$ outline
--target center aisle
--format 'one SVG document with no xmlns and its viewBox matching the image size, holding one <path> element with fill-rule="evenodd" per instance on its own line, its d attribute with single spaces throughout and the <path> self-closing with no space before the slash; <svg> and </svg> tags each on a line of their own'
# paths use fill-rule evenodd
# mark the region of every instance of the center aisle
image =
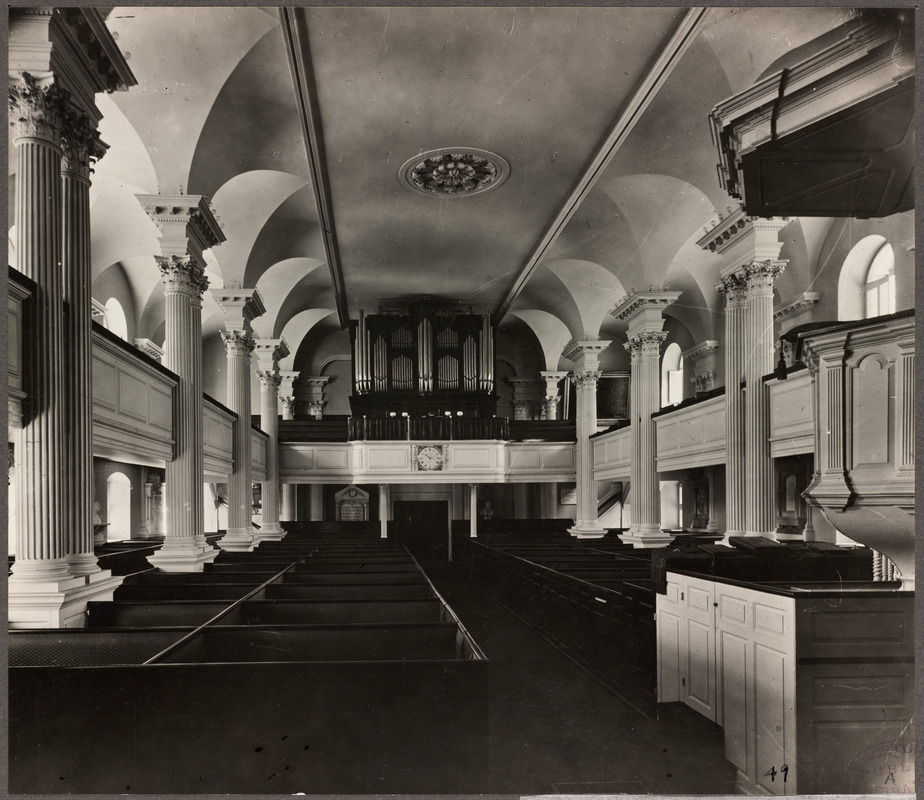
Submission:
<svg viewBox="0 0 924 800">
<path fill-rule="evenodd" d="M 734 794 L 735 767 L 725 760 L 722 729 L 680 703 L 658 705 L 657 720 L 647 719 L 554 647 L 523 621 L 506 609 L 470 576 L 468 563 L 427 560 L 419 563 L 491 662 L 490 707 L 490 755 L 489 792 L 500 794 Z M 620 658 L 620 642 L 613 642 L 613 659 Z"/>
</svg>

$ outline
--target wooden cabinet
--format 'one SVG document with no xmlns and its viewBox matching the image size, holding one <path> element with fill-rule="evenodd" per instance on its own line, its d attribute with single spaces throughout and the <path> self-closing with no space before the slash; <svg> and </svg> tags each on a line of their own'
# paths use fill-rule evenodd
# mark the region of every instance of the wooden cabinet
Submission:
<svg viewBox="0 0 924 800">
<path fill-rule="evenodd" d="M 847 591 L 793 589 L 777 591 L 668 572 L 666 594 L 657 596 L 658 701 L 681 701 L 724 727 L 726 756 L 738 769 L 737 789 L 748 794 L 867 793 L 889 789 L 874 782 L 891 779 L 886 771 L 880 777 L 866 762 L 882 742 L 890 742 L 885 766 L 899 764 L 893 781 L 903 785 L 908 758 L 901 749 L 914 748 L 913 713 L 913 593 L 887 590 Z"/>
</svg>

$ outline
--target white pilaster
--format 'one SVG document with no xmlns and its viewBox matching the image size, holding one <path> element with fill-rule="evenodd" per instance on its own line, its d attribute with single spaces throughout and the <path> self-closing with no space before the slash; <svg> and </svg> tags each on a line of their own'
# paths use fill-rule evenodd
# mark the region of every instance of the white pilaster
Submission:
<svg viewBox="0 0 924 800">
<path fill-rule="evenodd" d="M 281 410 L 282 420 L 294 420 L 295 398 L 293 384 L 300 374 L 298 371 L 288 371 L 284 370 L 279 372 L 280 378 L 280 384 L 278 394 Z M 282 483 L 280 490 L 281 495 L 280 520 L 285 521 L 294 521 L 296 517 L 295 492 L 295 484 L 289 483 Z"/>
<path fill-rule="evenodd" d="M 304 384 L 308 390 L 308 398 L 309 412 L 312 417 L 319 420 L 323 418 L 323 410 L 326 404 L 324 397 L 324 392 L 326 384 L 330 381 L 330 376 L 313 376 L 304 380 Z"/>
<path fill-rule="evenodd" d="M 380 538 L 386 539 L 388 535 L 388 523 L 390 516 L 390 507 L 391 503 L 390 494 L 390 484 L 379 484 L 379 509 L 380 531 Z"/>
<path fill-rule="evenodd" d="M 562 379 L 566 377 L 568 373 L 563 371 L 541 371 L 540 375 L 545 382 L 545 394 L 543 400 L 544 419 L 549 420 L 554 420 L 558 418 L 558 408 L 560 399 L 559 384 Z"/>
<path fill-rule="evenodd" d="M 470 538 L 477 538 L 478 520 L 478 485 L 472 482 L 469 486 L 469 504 L 470 526 Z"/>
<path fill-rule="evenodd" d="M 600 354 L 609 346 L 610 341 L 593 340 L 577 341 L 573 340 L 564 347 L 563 356 L 575 364 L 574 377 L 576 388 L 576 445 L 577 467 L 576 475 L 577 503 L 575 524 L 569 530 L 576 538 L 602 538 L 607 531 L 598 524 L 596 486 L 593 473 L 593 447 L 589 437 L 596 432 L 597 424 L 596 388 L 600 376 L 599 365 Z"/>
<path fill-rule="evenodd" d="M 699 395 L 710 391 L 715 388 L 716 374 L 716 359 L 719 342 L 715 340 L 706 340 L 683 352 L 682 356 L 684 360 L 693 364 L 693 381 L 695 392 Z"/>
</svg>

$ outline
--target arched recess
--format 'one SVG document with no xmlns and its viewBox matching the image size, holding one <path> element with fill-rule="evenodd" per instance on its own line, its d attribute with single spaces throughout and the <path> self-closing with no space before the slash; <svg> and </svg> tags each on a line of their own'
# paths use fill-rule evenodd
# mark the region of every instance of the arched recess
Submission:
<svg viewBox="0 0 924 800">
<path fill-rule="evenodd" d="M 611 272 L 599 264 L 587 261 L 570 260 L 544 261 L 544 266 L 559 278 L 571 294 L 579 311 L 581 322 L 581 331 L 575 332 L 575 338 L 593 338 L 598 337 L 604 322 L 616 303 L 626 292 L 622 282 Z"/>
<path fill-rule="evenodd" d="M 263 273 L 256 285 L 266 309 L 265 313 L 254 322 L 254 328 L 260 336 L 276 338 L 282 334 L 289 321 L 281 313 L 287 299 L 299 284 L 309 275 L 325 265 L 325 261 L 308 258 L 292 258 L 276 263 Z"/>
<path fill-rule="evenodd" d="M 119 541 L 131 538 L 131 497 L 132 487 L 131 480 L 122 472 L 113 472 L 107 479 L 107 520 L 108 524 L 107 535 L 107 541 Z"/>
<path fill-rule="evenodd" d="M 880 252 L 891 254 L 892 250 L 883 236 L 874 233 L 863 238 L 852 248 L 843 262 L 838 281 L 838 303 L 837 316 L 840 321 L 865 319 L 866 314 L 866 285 L 871 266 Z M 888 251 L 883 250 L 888 246 Z"/>
</svg>

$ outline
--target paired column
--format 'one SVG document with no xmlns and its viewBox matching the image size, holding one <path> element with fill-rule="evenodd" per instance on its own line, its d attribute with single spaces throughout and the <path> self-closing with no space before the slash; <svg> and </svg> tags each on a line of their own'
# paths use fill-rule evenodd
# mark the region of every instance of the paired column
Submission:
<svg viewBox="0 0 924 800">
<path fill-rule="evenodd" d="M 218 551 L 206 542 L 204 534 L 204 469 L 202 419 L 203 415 L 202 310 L 202 295 L 208 286 L 203 251 L 226 240 L 205 197 L 194 195 L 138 195 L 138 200 L 159 229 L 162 256 L 156 258 L 161 274 L 165 297 L 165 336 L 163 364 L 177 375 L 178 385 L 174 408 L 175 457 L 165 465 L 165 539 L 163 547 L 148 558 L 149 562 L 162 570 L 174 572 L 200 571 L 217 556 Z"/>
<path fill-rule="evenodd" d="M 280 526 L 279 468 L 278 393 L 281 380 L 278 364 L 279 360 L 289 354 L 288 346 L 283 339 L 258 339 L 256 343 L 255 351 L 258 369 L 257 373 L 261 386 L 261 427 L 268 438 L 266 449 L 266 470 L 267 474 L 262 493 L 263 515 L 263 523 L 261 528 L 255 535 L 255 541 L 268 540 L 281 540 L 286 533 Z"/>
<path fill-rule="evenodd" d="M 97 10 L 56 8 L 12 8 L 9 15 L 9 111 L 17 163 L 15 209 L 17 267 L 36 284 L 31 324 L 29 396 L 17 453 L 19 515 L 16 530 L 16 560 L 8 587 L 10 628 L 82 627 L 87 600 L 108 600 L 122 580 L 99 568 L 93 550 L 91 339 L 89 186 L 91 164 L 106 152 L 96 130 L 101 114 L 95 105 L 95 93 L 129 88 L 136 82 Z"/>
<path fill-rule="evenodd" d="M 36 284 L 32 310 L 31 377 L 28 412 L 24 415 L 21 454 L 17 454 L 21 473 L 20 520 L 16 542 L 16 559 L 9 582 L 11 626 L 16 627 L 60 627 L 60 610 L 66 601 L 66 594 L 85 583 L 84 579 L 73 575 L 68 567 L 67 479 L 78 477 L 68 464 L 68 409 L 65 402 L 65 328 L 62 269 L 61 132 L 67 116 L 67 94 L 52 82 L 42 86 L 26 74 L 22 82 L 10 85 L 10 104 L 14 127 L 11 133 L 17 156 L 16 199 L 16 244 L 20 270 Z"/>
<path fill-rule="evenodd" d="M 612 312 L 613 316 L 628 324 L 626 348 L 631 360 L 630 399 L 631 430 L 633 453 L 630 466 L 631 520 L 629 530 L 620 537 L 637 548 L 664 547 L 674 538 L 662 531 L 660 523 L 660 500 L 659 479 L 656 462 L 656 436 L 652 416 L 660 407 L 660 348 L 667 336 L 663 329 L 663 311 L 680 296 L 681 292 L 648 290 L 631 294 Z"/>
<path fill-rule="evenodd" d="M 698 241 L 699 246 L 722 257 L 721 281 L 715 288 L 724 295 L 725 303 L 726 480 L 726 537 L 736 535 L 759 535 L 772 537 L 774 528 L 773 464 L 769 448 L 769 402 L 762 378 L 774 369 L 773 302 L 773 283 L 786 262 L 778 260 L 782 245 L 778 233 L 788 223 L 788 219 L 751 217 L 740 209 L 723 218 Z"/>
<path fill-rule="evenodd" d="M 282 371 L 279 373 L 280 379 L 280 385 L 278 391 L 278 395 L 281 408 L 281 415 L 283 420 L 293 420 L 295 404 L 293 385 L 300 373 L 296 371 Z M 295 484 L 289 483 L 283 483 L 280 488 L 281 500 L 280 519 L 284 521 L 294 521 L 296 517 L 295 492 Z"/>
<path fill-rule="evenodd" d="M 572 341 L 564 347 L 563 356 L 575 363 L 574 376 L 576 387 L 576 454 L 577 466 L 576 475 L 577 503 L 575 524 L 569 530 L 576 538 L 602 538 L 606 532 L 598 523 L 597 512 L 597 494 L 593 471 L 593 446 L 589 437 L 596 433 L 597 423 L 596 389 L 601 374 L 598 368 L 600 354 L 611 342 L 598 340 Z"/>
<path fill-rule="evenodd" d="M 218 543 L 222 549 L 232 551 L 248 551 L 253 549 L 255 531 L 252 524 L 251 433 L 251 354 L 256 346 L 250 323 L 265 311 L 259 293 L 254 289 L 227 287 L 221 290 L 213 290 L 213 297 L 224 312 L 226 329 L 221 332 L 227 355 L 227 407 L 238 416 L 234 428 L 234 463 L 228 489 L 228 532 Z"/>
<path fill-rule="evenodd" d="M 558 408 L 561 395 L 558 390 L 559 382 L 567 376 L 567 372 L 561 371 L 543 371 L 539 374 L 545 382 L 545 394 L 543 400 L 543 417 L 547 420 L 553 420 L 558 419 Z"/>
</svg>

